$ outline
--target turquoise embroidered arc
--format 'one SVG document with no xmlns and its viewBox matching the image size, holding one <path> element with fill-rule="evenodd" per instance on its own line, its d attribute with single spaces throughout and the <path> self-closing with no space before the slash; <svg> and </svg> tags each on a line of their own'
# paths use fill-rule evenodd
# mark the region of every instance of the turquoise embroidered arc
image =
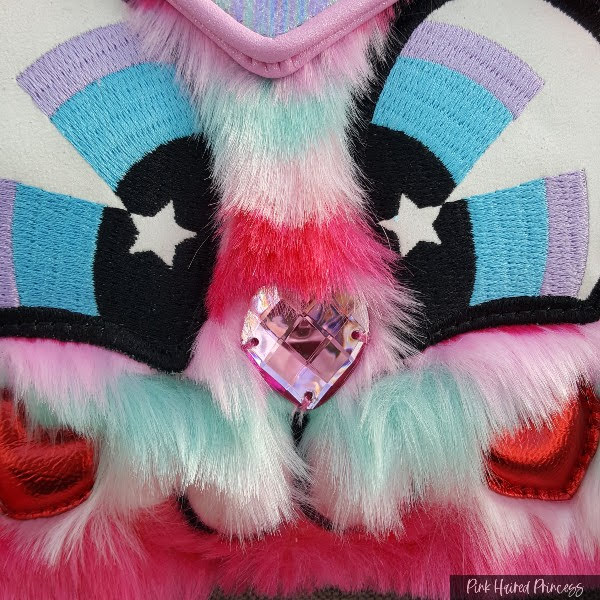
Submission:
<svg viewBox="0 0 600 600">
<path fill-rule="evenodd" d="M 126 209 L 112 208 L 0 178 L 0 333 L 78 341 L 108 346 L 164 370 L 182 370 L 188 363 L 193 340 L 205 317 L 200 290 L 206 289 L 212 273 L 213 240 L 199 240 L 199 230 L 209 225 L 214 201 L 207 148 L 200 135 L 191 103 L 177 83 L 173 66 L 148 62 L 140 52 L 135 37 L 122 23 L 87 32 L 49 51 L 18 76 L 18 82 L 62 134 L 121 199 Z"/>
<path fill-rule="evenodd" d="M 196 130 L 192 108 L 176 84 L 172 67 L 142 62 L 133 37 L 123 25 L 112 25 L 80 36 L 50 51 L 20 75 L 19 82 L 58 129 L 75 147 L 110 187 L 114 190 L 132 166 L 158 147 L 169 141 L 194 134 Z M 99 315 L 94 290 L 93 266 L 99 228 L 105 208 L 85 201 L 51 193 L 15 182 L 3 181 L 0 185 L 0 195 L 2 215 L 1 244 L 5 250 L 0 278 L 0 307 L 26 306 L 59 308 L 93 316 Z"/>
<path fill-rule="evenodd" d="M 372 122 L 376 125 L 403 132 L 420 142 L 438 157 L 453 177 L 455 184 L 460 183 L 476 162 L 509 124 L 520 115 L 530 101 L 542 88 L 543 82 L 528 65 L 496 43 L 464 29 L 439 23 L 424 22 L 413 34 L 403 49 L 389 75 L 375 109 Z"/>
<path fill-rule="evenodd" d="M 135 37 L 122 23 L 94 30 L 68 41 L 47 53 L 22 73 L 18 79 L 19 83 L 62 134 L 81 154 L 113 190 L 130 168 L 146 155 L 166 142 L 198 133 L 193 108 L 177 84 L 173 66 L 147 62 L 137 47 Z"/>
</svg>

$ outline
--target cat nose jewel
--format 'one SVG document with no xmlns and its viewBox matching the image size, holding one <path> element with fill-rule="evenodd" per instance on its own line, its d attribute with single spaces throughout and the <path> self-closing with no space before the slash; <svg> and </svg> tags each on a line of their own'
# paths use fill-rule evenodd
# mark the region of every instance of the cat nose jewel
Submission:
<svg viewBox="0 0 600 600">
<path fill-rule="evenodd" d="M 263 377 L 272 388 L 305 410 L 310 410 L 326 402 L 343 384 L 356 366 L 368 340 L 368 313 L 365 305 L 345 295 L 339 295 L 329 302 L 310 301 L 305 302 L 280 294 L 276 288 L 263 288 L 253 298 L 244 322 L 242 334 L 242 348 L 259 370 Z"/>
</svg>

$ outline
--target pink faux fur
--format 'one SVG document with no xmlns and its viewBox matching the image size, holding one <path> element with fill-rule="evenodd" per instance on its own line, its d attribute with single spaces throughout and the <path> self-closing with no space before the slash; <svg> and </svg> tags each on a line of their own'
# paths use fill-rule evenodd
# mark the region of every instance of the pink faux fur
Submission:
<svg viewBox="0 0 600 600">
<path fill-rule="evenodd" d="M 150 368 L 119 353 L 86 344 L 66 343 L 42 339 L 0 338 L 0 378 L 3 384 L 11 387 L 18 396 L 26 391 L 33 391 L 57 403 L 69 401 L 83 401 L 93 398 L 101 403 L 107 386 L 113 384 L 121 374 L 148 374 L 152 372 Z"/>
<path fill-rule="evenodd" d="M 227 317 L 220 320 L 210 318 L 203 326 L 196 339 L 192 358 L 185 372 L 186 376 L 195 381 L 207 385 L 215 401 L 219 404 L 225 415 L 229 417 L 235 416 L 242 417 L 245 410 L 264 410 L 267 390 L 266 385 L 241 348 L 241 336 L 244 319 L 248 309 L 247 305 L 243 303 L 230 304 Z"/>
<path fill-rule="evenodd" d="M 381 52 L 394 10 L 385 11 L 331 47 L 290 77 L 269 82 L 245 71 L 182 15 L 160 2 L 137 4 L 130 20 L 150 54 L 166 62 L 175 62 L 181 79 L 185 82 L 197 107 L 200 126 L 212 152 L 214 173 L 221 197 L 217 213 L 220 223 L 221 246 L 207 301 L 210 318 L 197 340 L 194 358 L 187 373 L 197 381 L 206 382 L 223 407 L 247 406 L 249 398 L 261 399 L 256 379 L 247 376 L 240 360 L 239 344 L 243 315 L 238 313 L 263 286 L 277 286 L 281 293 L 326 300 L 340 292 L 360 297 L 369 307 L 372 327 L 381 343 L 368 346 L 359 381 L 368 386 L 374 377 L 401 367 L 396 350 L 409 354 L 409 335 L 402 342 L 394 339 L 396 330 L 408 331 L 415 304 L 407 291 L 399 287 L 391 273 L 397 257 L 376 239 L 368 224 L 363 191 L 349 147 L 347 129 L 355 117 L 354 97 L 369 83 L 371 51 Z M 216 322 L 224 326 L 219 333 Z"/>
<path fill-rule="evenodd" d="M 397 259 L 396 254 L 381 245 L 366 225 L 359 219 L 349 219 L 342 215 L 331 215 L 331 220 L 326 226 L 316 223 L 308 223 L 299 228 L 285 226 L 277 227 L 267 220 L 247 213 L 240 213 L 233 217 L 227 226 L 208 296 L 209 313 L 216 318 L 222 317 L 231 299 L 247 302 L 261 287 L 272 286 L 296 295 L 305 301 L 312 299 L 327 299 L 337 292 L 343 291 L 355 294 L 362 291 L 356 289 L 356 277 L 363 277 L 384 286 L 390 286 L 392 281 L 391 266 Z"/>
<path fill-rule="evenodd" d="M 354 217 L 363 204 L 363 194 L 347 142 L 347 128 L 355 115 L 354 96 L 364 89 L 370 76 L 370 48 L 381 51 L 393 11 L 386 11 L 341 40 L 295 74 L 281 80 L 266 81 L 245 71 L 178 12 L 171 9 L 159 13 L 139 9 L 133 12 L 131 22 L 150 54 L 165 62 L 175 62 L 180 76 L 190 90 L 192 98 L 197 107 L 201 128 L 212 149 L 215 178 L 221 193 L 221 216 L 235 210 L 260 215 L 279 225 L 301 226 L 308 222 L 329 223 L 332 214 L 342 214 L 350 208 Z"/>
<path fill-rule="evenodd" d="M 508 413 L 516 411 L 515 416 L 528 420 L 537 414 L 539 419 L 544 419 L 577 393 L 577 386 L 582 378 L 592 382 L 600 381 L 600 322 L 583 325 L 516 326 L 477 331 L 462 335 L 432 347 L 410 359 L 409 368 L 417 372 L 434 368 L 446 367 L 458 382 L 477 385 L 486 403 L 486 410 L 490 423 L 501 423 L 514 418 Z M 502 398 L 516 398 L 518 402 L 502 402 Z"/>
<path fill-rule="evenodd" d="M 171 501 L 155 507 L 139 483 L 152 478 L 152 468 L 131 474 L 123 458 L 132 449 L 115 443 L 100 414 L 97 435 L 103 438 L 107 470 L 100 470 L 94 495 L 76 511 L 53 520 L 23 524 L 0 519 L 1 600 L 28 597 L 44 600 L 82 597 L 115 600 L 165 598 L 205 600 L 216 585 L 231 593 L 251 587 L 262 595 L 288 595 L 334 585 L 349 593 L 363 589 L 437 597 L 447 597 L 450 573 L 600 573 L 599 522 L 596 509 L 600 460 L 595 460 L 574 501 L 557 506 L 503 498 L 473 484 L 454 496 L 433 477 L 431 487 L 401 517 L 402 533 L 376 538 L 352 529 L 341 537 L 303 518 L 262 539 L 241 543 L 193 530 Z M 163 56 L 175 59 L 200 108 L 200 119 L 215 154 L 215 168 L 224 199 L 219 215 L 224 219 L 224 239 L 209 302 L 212 316 L 200 332 L 187 376 L 208 384 L 226 415 L 240 419 L 264 399 L 265 388 L 238 346 L 246 299 L 269 282 L 310 298 L 347 290 L 365 298 L 371 309 L 371 342 L 360 367 L 338 398 L 356 402 L 366 412 L 347 430 L 350 437 L 364 420 L 372 419 L 381 432 L 386 414 L 364 391 L 374 377 L 402 366 L 393 353 L 399 343 L 392 338 L 394 327 L 406 327 L 411 300 L 391 283 L 392 256 L 376 244 L 358 213 L 363 201 L 346 147 L 344 120 L 307 139 L 307 145 L 293 152 L 282 146 L 249 159 L 245 141 L 261 128 L 243 130 L 239 124 L 249 119 L 242 102 L 265 84 L 243 71 L 163 1 L 139 0 L 145 5 L 161 5 L 164 12 L 159 26 L 150 14 L 138 15 L 141 31 Z M 541 422 L 571 397 L 581 376 L 597 382 L 600 324 L 584 326 L 508 328 L 465 335 L 405 361 L 416 379 L 427 371 L 450 372 L 460 389 L 477 392 L 457 395 L 456 405 L 445 407 L 449 414 L 456 410 L 477 435 L 472 436 L 468 466 L 477 470 L 492 433 L 525 420 Z M 102 389 L 125 373 L 148 373 L 149 369 L 104 350 L 47 342 L 7 341 L 0 345 L 5 380 L 19 391 L 32 387 L 56 404 L 66 399 L 102 399 Z M 345 108 L 368 76 L 367 45 L 381 40 L 387 15 L 365 26 L 289 79 L 272 85 L 268 98 L 291 114 L 305 95 L 337 97 Z M 414 456 L 400 455 L 415 472 L 427 470 L 416 458 L 426 445 L 451 440 L 459 448 L 466 438 L 447 434 L 449 419 L 436 431 L 417 401 L 413 410 L 423 425 L 413 437 Z M 221 525 L 213 508 L 225 495 L 207 496 L 206 489 L 191 493 L 193 503 L 211 525 Z M 169 430 L 169 416 L 158 413 L 151 429 L 157 449 Z M 228 120 L 222 116 L 223 98 L 238 98 L 240 110 Z M 396 436 L 404 442 L 411 431 L 399 421 Z M 207 459 L 189 455 L 182 451 L 193 468 Z M 366 444 L 365 469 L 375 463 Z M 390 459 L 391 446 L 374 459 Z M 384 489 L 393 503 L 396 499 L 390 486 Z M 82 544 L 65 544 L 70 535 Z M 130 400 L 143 407 L 144 397 Z M 256 148 L 271 146 L 259 139 Z"/>
<path fill-rule="evenodd" d="M 560 552 L 545 537 L 543 528 L 539 528 L 528 546 L 505 562 L 492 562 L 473 536 L 478 528 L 468 516 L 434 507 L 417 511 L 410 516 L 403 539 L 391 536 L 382 542 L 358 532 L 348 534 L 342 539 L 306 520 L 294 524 L 264 539 L 242 545 L 191 529 L 172 503 L 168 503 L 142 516 L 129 532 L 120 528 L 113 528 L 114 545 L 119 549 L 118 560 L 101 555 L 92 543 L 87 543 L 80 556 L 72 556 L 57 570 L 40 564 L 19 549 L 12 526 L 3 521 L 0 525 L 2 540 L 0 559 L 4 566 L 0 599 L 31 598 L 38 600 L 64 600 L 80 596 L 94 600 L 139 600 L 170 598 L 206 600 L 217 583 L 226 593 L 237 593 L 252 587 L 258 594 L 269 596 L 287 596 L 333 586 L 349 593 L 367 589 L 382 592 L 409 593 L 419 597 L 447 598 L 450 574 L 489 574 L 493 573 L 532 574 L 600 574 L 600 557 L 586 559 L 573 548 Z M 133 550 L 125 539 L 134 532 L 141 538 L 141 550 Z"/>
</svg>

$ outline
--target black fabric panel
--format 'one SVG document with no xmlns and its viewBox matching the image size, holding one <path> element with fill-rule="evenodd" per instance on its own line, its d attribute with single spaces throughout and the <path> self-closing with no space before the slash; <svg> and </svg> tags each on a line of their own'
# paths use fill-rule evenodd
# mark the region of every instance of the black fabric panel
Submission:
<svg viewBox="0 0 600 600">
<path fill-rule="evenodd" d="M 421 345 L 421 349 L 466 332 L 493 327 L 516 325 L 542 325 L 566 323 L 587 324 L 600 320 L 600 308 L 596 297 L 585 300 L 579 300 L 575 298 L 552 296 L 543 297 L 516 297 L 490 301 L 476 306 L 468 307 L 461 311 L 454 314 L 449 313 L 444 321 L 437 328 L 430 328 L 425 341 Z"/>
<path fill-rule="evenodd" d="M 392 593 L 386 594 L 382 594 L 366 590 L 364 591 L 348 593 L 334 588 L 326 588 L 312 593 L 304 593 L 292 596 L 286 596 L 286 600 L 396 600 L 412 598 L 416 600 L 415 596 L 400 596 Z M 273 597 L 267 598 L 256 595 L 254 592 L 248 591 L 238 595 L 227 595 L 217 589 L 211 597 L 211 600 L 283 600 L 283 597 Z M 578 596 L 578 600 L 600 600 L 600 589 L 587 588 L 583 590 L 582 594 Z M 563 600 L 565 596 L 537 594 L 535 597 L 541 600 Z"/>
<path fill-rule="evenodd" d="M 451 175 L 441 161 L 422 143 L 402 132 L 395 131 L 370 123 L 367 133 L 367 146 L 370 150 L 364 157 L 364 171 L 368 175 L 370 191 L 369 199 L 377 221 L 392 219 L 398 213 L 398 200 L 402 193 L 406 195 L 419 207 L 441 205 L 448 197 L 456 185 Z"/>
<path fill-rule="evenodd" d="M 210 534 L 217 535 L 216 531 L 209 527 L 198 518 L 186 496 L 179 496 L 176 501 L 179 508 L 188 524 L 189 525 L 196 530 L 204 534 Z"/>
<path fill-rule="evenodd" d="M 116 192 L 130 212 L 148 216 L 155 214 L 170 202 L 174 202 L 178 224 L 186 229 L 196 230 L 199 224 L 206 225 L 210 220 L 210 215 L 214 213 L 218 200 L 213 184 L 210 165 L 211 159 L 206 143 L 201 136 L 192 136 L 174 140 L 158 147 L 131 168 L 119 183 Z"/>
<path fill-rule="evenodd" d="M 433 225 L 442 243 L 438 244 L 421 242 L 409 253 L 404 262 L 404 269 L 408 272 L 411 284 L 418 294 L 418 298 L 424 306 L 427 319 L 425 329 L 438 330 L 449 316 L 463 310 L 469 303 L 472 294 L 475 278 L 475 251 L 472 236 L 471 225 L 466 202 L 459 201 L 446 204 L 441 208 L 440 213 Z"/>
<path fill-rule="evenodd" d="M 137 229 L 128 214 L 115 209 L 107 209 L 100 227 L 95 265 L 96 298 L 99 312 L 104 320 L 115 323 L 147 340 L 163 358 L 153 365 L 162 370 L 180 370 L 187 365 L 195 336 L 206 318 L 204 299 L 210 282 L 216 251 L 212 220 L 216 199 L 210 175 L 210 163 L 205 144 L 201 138 L 187 137 L 162 145 L 131 168 L 119 184 L 116 192 L 130 212 L 151 217 L 173 201 L 176 222 L 180 227 L 197 233 L 196 237 L 182 241 L 177 247 L 172 268 L 166 264 L 153 252 L 129 253 L 137 235 Z M 125 348 L 114 348 L 129 353 Z"/>
<path fill-rule="evenodd" d="M 205 318 L 202 306 L 203 292 L 207 288 L 211 264 L 203 264 L 202 257 L 193 265 L 199 242 L 198 238 L 187 239 L 178 245 L 172 268 L 168 267 L 156 254 L 149 252 L 131 254 L 129 250 L 135 242 L 137 231 L 129 214 L 117 209 L 106 209 L 99 231 L 97 256 L 94 267 L 96 300 L 100 315 L 105 321 L 117 324 L 145 339 L 156 348 L 161 348 L 170 358 L 158 366 L 163 370 L 171 370 L 175 364 L 186 367 L 193 340 Z"/>
<path fill-rule="evenodd" d="M 184 370 L 189 360 L 188 351 L 189 344 L 180 346 L 157 345 L 155 339 L 142 337 L 138 331 L 131 331 L 120 324 L 109 322 L 100 317 L 92 317 L 64 310 L 43 308 L 20 307 L 0 310 L 0 337 L 11 337 L 53 339 L 66 342 L 86 343 L 111 349 L 127 355 L 156 369 L 175 372 Z"/>
<path fill-rule="evenodd" d="M 333 588 L 326 588 L 309 594 L 305 593 L 287 597 L 290 600 L 400 600 L 400 598 L 411 598 L 408 596 L 400 596 L 393 594 L 381 594 L 368 591 L 349 593 L 340 591 Z M 217 589 L 211 596 L 211 600 L 267 600 L 267 599 L 250 591 L 237 595 L 227 595 Z M 268 600 L 280 600 L 277 596 Z"/>
</svg>

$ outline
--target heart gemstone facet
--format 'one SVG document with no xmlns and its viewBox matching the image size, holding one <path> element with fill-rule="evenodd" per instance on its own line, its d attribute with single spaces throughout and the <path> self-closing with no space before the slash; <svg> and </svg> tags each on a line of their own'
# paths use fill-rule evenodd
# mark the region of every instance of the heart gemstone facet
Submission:
<svg viewBox="0 0 600 600">
<path fill-rule="evenodd" d="M 282 297 L 275 288 L 263 288 L 253 298 L 245 320 L 242 335 L 242 346 L 271 387 L 306 410 L 312 409 L 326 401 L 343 383 L 352 371 L 364 348 L 368 333 L 368 314 L 364 305 L 344 295 L 339 295 L 331 302 L 301 302 L 289 297 Z"/>
<path fill-rule="evenodd" d="M 488 484 L 494 492 L 513 497 L 548 500 L 567 500 L 573 497 L 582 481 L 592 458 L 597 450 L 600 433 L 600 403 L 592 387 L 582 385 L 578 394 L 564 410 L 553 417 L 552 422 L 539 428 L 529 425 L 512 434 L 503 436 L 496 441 L 487 458 Z"/>
</svg>

